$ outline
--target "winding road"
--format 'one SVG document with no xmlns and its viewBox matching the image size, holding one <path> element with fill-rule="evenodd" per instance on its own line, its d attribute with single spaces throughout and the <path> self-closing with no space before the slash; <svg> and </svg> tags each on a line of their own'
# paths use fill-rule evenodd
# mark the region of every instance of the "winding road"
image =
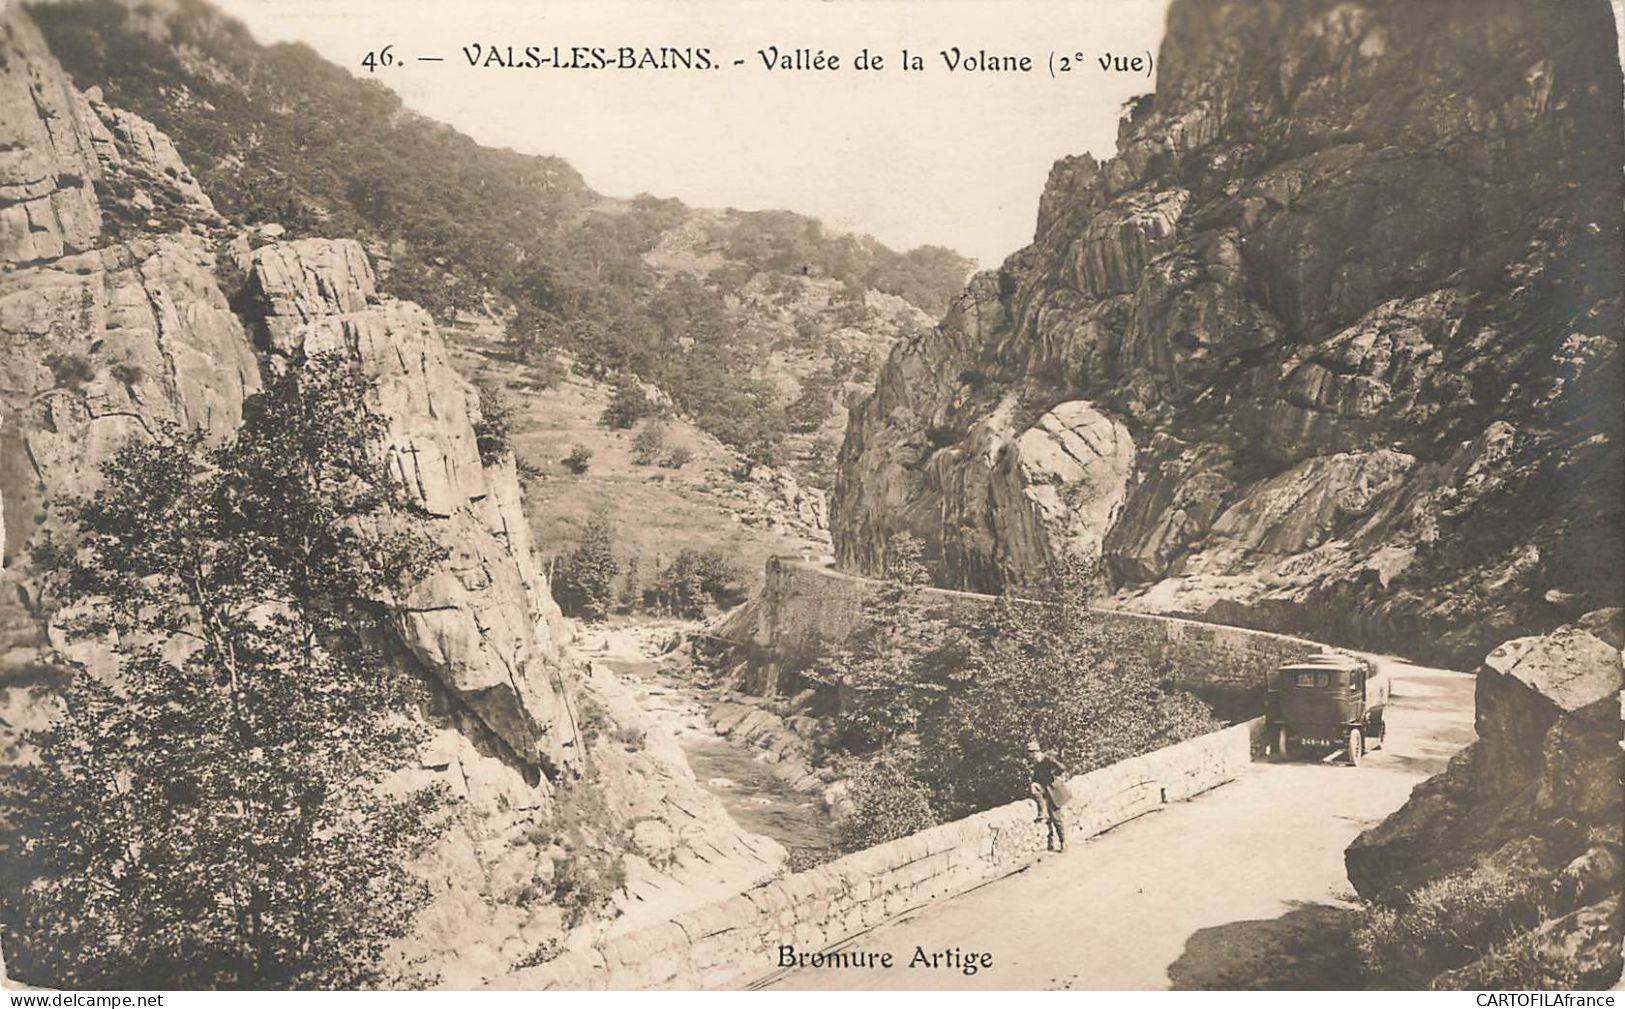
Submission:
<svg viewBox="0 0 1625 1009">
<path fill-rule="evenodd" d="M 1018 873 L 913 912 L 844 942 L 837 949 L 894 953 L 894 968 L 863 971 L 806 968 L 762 977 L 751 987 L 799 990 L 894 989 L 1110 989 L 1290 987 L 1341 988 L 1358 984 L 1346 942 L 1354 920 L 1342 851 L 1355 836 L 1399 807 L 1417 782 L 1443 769 L 1450 757 L 1473 739 L 1473 677 L 1381 659 L 1392 672 L 1394 689 L 1386 748 L 1370 753 L 1363 764 L 1254 762 L 1238 780 L 1185 802 L 1173 804 L 1074 845 Z M 992 966 L 971 975 L 953 969 L 908 968 L 918 946 L 927 954 L 957 947 L 963 953 L 992 953 Z"/>
</svg>

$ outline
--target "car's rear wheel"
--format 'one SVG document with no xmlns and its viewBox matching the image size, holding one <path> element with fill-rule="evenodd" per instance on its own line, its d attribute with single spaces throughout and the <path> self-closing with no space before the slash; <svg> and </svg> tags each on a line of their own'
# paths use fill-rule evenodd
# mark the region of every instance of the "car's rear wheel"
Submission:
<svg viewBox="0 0 1625 1009">
<path fill-rule="evenodd" d="M 1364 754 L 1364 736 L 1360 728 L 1351 728 L 1349 732 L 1347 742 L 1347 751 L 1350 764 L 1358 767 Z"/>
<path fill-rule="evenodd" d="M 1286 760 L 1288 757 L 1288 733 L 1285 724 L 1277 727 L 1275 742 L 1275 755 L 1278 760 Z"/>
</svg>

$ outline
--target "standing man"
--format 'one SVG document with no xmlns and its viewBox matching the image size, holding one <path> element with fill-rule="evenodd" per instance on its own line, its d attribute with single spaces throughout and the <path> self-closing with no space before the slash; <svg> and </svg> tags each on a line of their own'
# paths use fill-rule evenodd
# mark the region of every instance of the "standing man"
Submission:
<svg viewBox="0 0 1625 1009">
<path fill-rule="evenodd" d="M 1070 798 L 1064 780 L 1067 774 L 1066 766 L 1044 752 L 1035 738 L 1028 745 L 1028 754 L 1031 767 L 1030 793 L 1039 812 L 1034 822 L 1047 822 L 1047 849 L 1064 852 L 1065 848 L 1064 830 L 1060 810 Z"/>
</svg>

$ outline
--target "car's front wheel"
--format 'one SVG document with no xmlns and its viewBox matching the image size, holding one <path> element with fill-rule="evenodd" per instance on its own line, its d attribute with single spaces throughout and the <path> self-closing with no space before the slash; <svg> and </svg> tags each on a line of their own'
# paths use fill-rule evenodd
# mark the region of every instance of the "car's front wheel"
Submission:
<svg viewBox="0 0 1625 1009">
<path fill-rule="evenodd" d="M 1347 742 L 1347 751 L 1350 764 L 1358 767 L 1364 754 L 1364 736 L 1360 728 L 1351 728 L 1349 732 Z"/>
</svg>

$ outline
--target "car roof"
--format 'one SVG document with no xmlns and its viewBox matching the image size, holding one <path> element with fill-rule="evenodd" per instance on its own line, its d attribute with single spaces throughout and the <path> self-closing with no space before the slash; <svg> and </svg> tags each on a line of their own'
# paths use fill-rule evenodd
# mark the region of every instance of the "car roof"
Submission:
<svg viewBox="0 0 1625 1009">
<path fill-rule="evenodd" d="M 1365 668 L 1364 663 L 1352 656 L 1328 652 L 1297 661 L 1284 664 L 1279 668 L 1283 671 L 1354 671 Z"/>
</svg>

